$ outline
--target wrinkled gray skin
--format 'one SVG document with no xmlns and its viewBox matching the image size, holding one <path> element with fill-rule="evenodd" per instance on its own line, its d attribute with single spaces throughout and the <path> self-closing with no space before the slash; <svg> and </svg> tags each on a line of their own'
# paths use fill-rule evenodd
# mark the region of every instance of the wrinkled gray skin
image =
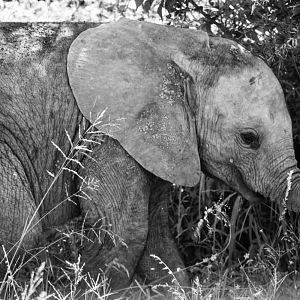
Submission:
<svg viewBox="0 0 300 300">
<path fill-rule="evenodd" d="M 250 201 L 261 200 L 261 195 L 281 203 L 285 196 L 287 183 L 287 173 L 292 171 L 292 186 L 287 203 L 288 208 L 295 211 L 300 210 L 299 192 L 300 178 L 293 152 L 291 123 L 279 83 L 265 63 L 247 52 L 234 42 L 218 38 L 210 38 L 204 33 L 124 20 L 118 23 L 94 28 L 96 24 L 0 24 L 0 190 L 1 212 L 0 240 L 11 258 L 17 248 L 33 249 L 43 242 L 43 231 L 67 222 L 78 215 L 84 216 L 86 228 L 91 228 L 89 236 L 95 243 L 86 243 L 82 255 L 86 270 L 95 276 L 115 261 L 124 266 L 128 273 L 110 268 L 109 275 L 113 289 L 123 288 L 129 285 L 136 272 L 146 283 L 171 280 L 162 268 L 149 254 L 157 254 L 174 272 L 183 266 L 168 228 L 167 202 L 171 191 L 171 182 L 192 186 L 198 183 L 200 170 L 222 180 Z M 57 174 L 64 160 L 61 151 L 68 154 L 71 147 L 65 132 L 75 144 L 78 139 L 79 129 L 87 128 L 90 120 L 107 107 L 107 116 L 112 120 L 124 117 L 118 129 L 113 129 L 101 144 L 90 143 L 91 152 L 89 156 L 80 155 L 76 157 L 83 164 L 69 164 L 68 168 L 78 172 L 81 178 L 73 172 L 64 171 L 54 183 L 49 173 Z M 117 239 L 116 246 L 107 235 L 99 244 L 95 234 L 100 226 L 115 233 L 124 243 Z M 182 285 L 188 285 L 188 277 L 184 271 L 175 274 Z M 30 220 L 30 230 L 21 235 Z M 92 179 L 96 188 L 90 188 Z M 73 195 L 70 202 L 67 195 Z"/>
</svg>

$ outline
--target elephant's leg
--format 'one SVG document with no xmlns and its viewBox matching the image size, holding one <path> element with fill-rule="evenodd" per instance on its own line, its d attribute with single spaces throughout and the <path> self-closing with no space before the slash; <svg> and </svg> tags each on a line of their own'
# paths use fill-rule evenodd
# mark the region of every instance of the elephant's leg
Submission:
<svg viewBox="0 0 300 300">
<path fill-rule="evenodd" d="M 13 154 L 9 148 L 1 144 L 0 151 L 0 207 L 1 205 L 0 216 L 1 223 L 0 230 L 0 242 L 4 249 L 1 247 L 0 251 L 1 271 L 1 275 L 4 275 L 6 269 L 5 265 L 4 250 L 7 255 L 8 260 L 12 260 L 16 261 L 18 258 L 16 253 L 22 253 L 22 249 L 26 248 L 26 252 L 37 246 L 39 237 L 41 236 L 42 226 L 39 220 L 39 216 L 29 183 L 23 167 L 17 157 Z M 10 261 L 12 267 L 14 265 L 12 261 Z"/>
<path fill-rule="evenodd" d="M 180 287 L 186 287 L 190 286 L 188 275 L 184 269 L 184 265 L 177 249 L 176 244 L 170 231 L 169 223 L 168 204 L 171 194 L 172 184 L 156 177 L 152 184 L 149 206 L 149 227 L 147 241 L 145 250 L 137 268 L 137 274 L 148 284 L 154 285 L 159 284 L 168 284 L 169 286 L 173 286 L 179 283 Z M 164 265 L 159 262 L 163 262 L 171 271 L 173 275 L 170 275 L 168 270 L 166 270 Z"/>
<path fill-rule="evenodd" d="M 85 163 L 84 174 L 86 181 L 82 188 L 86 196 L 85 198 L 80 200 L 81 209 L 85 217 L 86 227 L 90 227 L 89 236 L 94 242 L 86 242 L 83 254 L 83 259 L 85 263 L 85 270 L 95 277 L 100 273 L 100 270 L 105 271 L 111 281 L 111 288 L 114 290 L 126 287 L 130 284 L 136 266 L 145 246 L 148 228 L 148 205 L 150 189 L 150 183 L 145 170 L 131 157 L 127 153 L 118 142 L 108 137 L 103 144 L 96 147 L 91 156 Z"/>
</svg>

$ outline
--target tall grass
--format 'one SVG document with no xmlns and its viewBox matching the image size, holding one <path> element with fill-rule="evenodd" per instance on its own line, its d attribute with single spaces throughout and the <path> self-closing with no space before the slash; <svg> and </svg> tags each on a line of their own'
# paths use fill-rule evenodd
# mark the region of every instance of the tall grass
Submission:
<svg viewBox="0 0 300 300">
<path fill-rule="evenodd" d="M 299 260 L 299 218 L 296 213 L 287 212 L 284 205 L 288 198 L 291 174 L 287 174 L 286 196 L 283 200 L 282 208 L 268 201 L 255 205 L 251 205 L 234 192 L 227 188 L 222 184 L 205 177 L 204 175 L 198 187 L 188 188 L 174 187 L 170 208 L 173 232 L 185 263 L 188 267 L 191 278 L 196 278 L 203 285 L 213 286 L 215 283 L 223 292 L 214 299 L 238 290 L 233 286 L 237 285 L 243 288 L 245 292 L 251 292 L 250 298 L 261 295 L 262 299 L 277 299 L 280 290 L 288 285 L 292 294 L 298 290 L 293 285 L 298 280 Z"/>
<path fill-rule="evenodd" d="M 97 182 L 81 177 L 74 167 L 74 165 L 80 168 L 84 167 L 81 162 L 81 158 L 86 157 L 90 157 L 92 145 L 98 144 L 102 143 L 103 132 L 108 131 L 107 129 L 118 125 L 115 123 L 104 124 L 102 120 L 105 110 L 96 119 L 92 125 L 88 125 L 84 122 L 78 131 L 78 137 L 75 142 L 71 140 L 70 135 L 65 131 L 66 139 L 69 143 L 69 153 L 64 153 L 52 140 L 52 145 L 60 152 L 64 159 L 62 164 L 56 174 L 46 171 L 53 179 L 47 190 L 37 206 L 31 218 L 27 220 L 19 240 L 13 245 L 7 249 L 2 245 L 3 258 L 0 263 L 5 265 L 7 271 L 0 285 L 0 293 L 1 297 L 9 299 L 13 298 L 18 299 L 45 299 L 52 297 L 59 299 L 75 299 L 81 292 L 79 287 L 83 281 L 89 288 L 88 293 L 97 297 L 102 294 L 107 295 L 108 284 L 107 280 L 103 274 L 99 274 L 99 278 L 92 278 L 87 274 L 82 274 L 83 266 L 80 258 L 80 253 L 84 240 L 88 239 L 84 227 L 84 216 L 73 220 L 68 224 L 55 228 L 46 234 L 50 241 L 45 246 L 28 251 L 22 248 L 22 244 L 25 237 L 46 217 L 63 203 L 67 201 L 72 201 L 73 196 L 87 198 L 88 196 L 84 189 L 90 188 L 94 189 L 97 188 Z M 70 172 L 78 177 L 83 182 L 75 194 L 69 195 L 36 222 L 34 221 L 38 213 L 40 208 L 46 200 L 49 193 L 60 176 L 62 176 L 63 172 Z M 114 241 L 119 238 L 110 231 L 100 226 L 100 228 L 94 228 L 95 233 L 102 232 L 107 235 Z M 66 282 L 68 289 L 62 289 L 58 286 Z M 51 291 L 50 296 L 46 290 Z M 51 264 L 55 261 L 56 265 Z M 59 283 L 56 287 L 55 283 Z M 100 238 L 99 234 L 98 243 Z M 53 283 L 49 280 L 52 279 Z"/>
</svg>

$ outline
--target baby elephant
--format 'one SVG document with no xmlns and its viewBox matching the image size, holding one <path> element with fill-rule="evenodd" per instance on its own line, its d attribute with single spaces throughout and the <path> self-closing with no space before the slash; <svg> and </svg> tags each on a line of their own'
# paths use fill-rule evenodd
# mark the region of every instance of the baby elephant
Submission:
<svg viewBox="0 0 300 300">
<path fill-rule="evenodd" d="M 89 24 L 1 23 L 0 28 L 0 155 L 0 200 L 2 204 L 0 234 L 0 239 L 9 260 L 16 259 L 16 250 L 28 252 L 39 245 L 44 231 L 64 223 L 78 216 L 83 217 L 88 239 L 82 250 L 85 271 L 95 277 L 106 270 L 113 290 L 127 287 L 136 273 L 147 283 L 167 282 L 171 280 L 159 263 L 159 259 L 169 266 L 182 286 L 190 284 L 168 227 L 167 203 L 173 183 L 192 187 L 198 183 L 201 171 L 220 179 L 250 201 L 261 201 L 263 197 L 271 199 L 294 211 L 300 211 L 300 177 L 293 151 L 291 122 L 279 82 L 267 65 L 235 42 L 221 38 L 210 37 L 204 32 L 158 25 L 123 19 L 118 22 L 104 25 Z M 287 177 L 292 186 L 287 191 Z M 2 272 L 5 273 L 5 263 L 2 259 Z M 122 266 L 118 270 L 108 266 Z"/>
</svg>

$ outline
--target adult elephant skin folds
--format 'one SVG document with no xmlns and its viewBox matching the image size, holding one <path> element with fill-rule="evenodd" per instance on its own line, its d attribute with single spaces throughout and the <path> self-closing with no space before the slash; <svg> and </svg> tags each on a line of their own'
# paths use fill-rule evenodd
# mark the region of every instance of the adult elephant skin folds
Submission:
<svg viewBox="0 0 300 300">
<path fill-rule="evenodd" d="M 173 183 L 191 186 L 197 184 L 201 171 L 216 177 L 229 185 L 250 201 L 262 201 L 263 197 L 268 197 L 280 204 L 285 197 L 288 173 L 292 184 L 286 206 L 293 211 L 299 211 L 300 178 L 293 150 L 291 122 L 279 82 L 266 64 L 236 43 L 225 39 L 209 37 L 203 32 L 170 27 L 123 19 L 118 22 L 104 25 L 90 24 L 1 23 L 0 28 L 0 199 L 2 206 L 0 213 L 0 240 L 12 260 L 16 249 L 30 254 L 30 250 L 41 244 L 44 230 L 64 223 L 79 215 L 83 216 L 88 237 L 82 251 L 85 270 L 95 277 L 115 262 L 124 267 L 119 270 L 111 268 L 106 272 L 111 281 L 111 288 L 115 290 L 127 287 L 136 273 L 148 283 L 172 280 L 149 254 L 155 254 L 169 266 L 182 286 L 189 285 L 187 274 L 182 270 L 184 266 L 168 228 L 167 204 Z M 100 122 L 84 138 L 90 140 L 86 145 L 90 155 L 71 156 L 79 162 L 70 161 L 60 173 L 66 155 L 73 154 L 71 145 L 83 144 L 82 135 L 105 109 Z M 113 241 L 105 232 L 112 231 L 119 237 Z M 2 259 L 1 272 L 5 274 L 5 265 Z M 106 136 L 100 135 L 97 130 L 104 132 Z"/>
</svg>

